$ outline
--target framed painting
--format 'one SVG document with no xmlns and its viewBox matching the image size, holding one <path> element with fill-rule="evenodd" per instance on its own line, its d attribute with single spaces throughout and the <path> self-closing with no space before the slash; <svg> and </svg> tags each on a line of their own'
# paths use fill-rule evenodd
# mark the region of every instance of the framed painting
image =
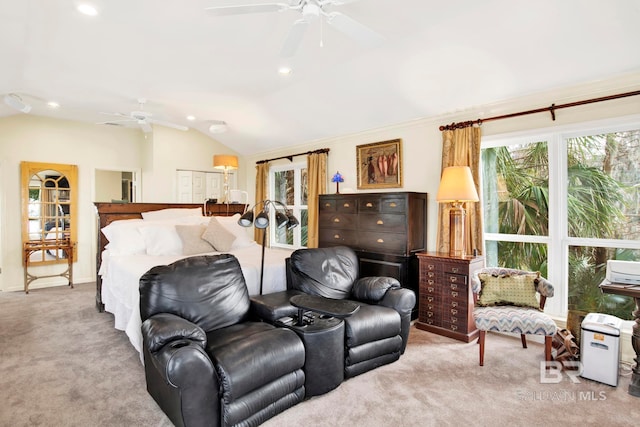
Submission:
<svg viewBox="0 0 640 427">
<path fill-rule="evenodd" d="M 364 189 L 398 188 L 403 186 L 402 147 L 402 139 L 390 140 L 357 146 L 357 189 Z"/>
</svg>

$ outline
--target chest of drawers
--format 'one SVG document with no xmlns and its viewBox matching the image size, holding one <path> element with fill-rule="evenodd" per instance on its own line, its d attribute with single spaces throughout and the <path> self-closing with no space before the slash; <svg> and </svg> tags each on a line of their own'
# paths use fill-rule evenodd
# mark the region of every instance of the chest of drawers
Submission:
<svg viewBox="0 0 640 427">
<path fill-rule="evenodd" d="M 451 258 L 446 254 L 427 252 L 421 252 L 417 254 L 419 261 L 419 296 L 418 301 L 419 309 L 418 320 L 416 324 L 418 328 L 463 341 L 468 342 L 476 338 L 478 334 L 473 317 L 473 297 L 470 278 L 476 270 L 483 267 L 484 261 L 482 257 Z"/>
<path fill-rule="evenodd" d="M 358 255 L 360 263 L 360 276 L 388 276 L 397 278 L 402 286 L 413 290 L 418 298 L 418 262 L 415 253 L 426 250 L 427 194 L 414 192 L 386 192 L 384 193 L 338 194 L 321 195 L 319 199 L 319 247 L 325 247 L 341 245 L 352 247 Z M 413 318 L 417 317 L 418 309 L 416 304 Z"/>
</svg>

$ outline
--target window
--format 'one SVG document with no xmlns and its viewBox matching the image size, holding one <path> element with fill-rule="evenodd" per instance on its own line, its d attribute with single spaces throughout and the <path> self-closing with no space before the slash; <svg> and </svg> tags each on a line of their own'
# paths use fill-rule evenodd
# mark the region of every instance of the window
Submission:
<svg viewBox="0 0 640 427">
<path fill-rule="evenodd" d="M 631 122 L 584 124 L 547 133 L 512 135 L 487 138 L 483 141 L 482 158 L 482 177 L 487 265 L 511 267 L 539 271 L 555 285 L 555 297 L 547 301 L 550 313 L 564 317 L 569 309 L 612 314 L 624 319 L 631 319 L 634 302 L 629 298 L 602 293 L 598 287 L 605 276 L 607 259 L 640 261 L 640 173 L 636 166 L 640 161 L 640 121 Z"/>
<path fill-rule="evenodd" d="M 285 228 L 277 229 L 274 227 L 269 227 L 270 238 L 271 246 L 295 248 L 306 247 L 307 243 L 308 210 L 307 206 L 308 184 L 306 162 L 283 166 L 271 167 L 269 174 L 269 192 L 272 196 L 272 199 L 283 203 L 300 222 L 299 226 L 289 230 Z"/>
</svg>

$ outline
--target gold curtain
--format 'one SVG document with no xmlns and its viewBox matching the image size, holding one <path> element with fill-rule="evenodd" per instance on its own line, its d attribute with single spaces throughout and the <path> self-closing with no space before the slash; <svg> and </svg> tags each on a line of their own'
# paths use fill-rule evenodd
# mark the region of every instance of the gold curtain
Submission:
<svg viewBox="0 0 640 427">
<path fill-rule="evenodd" d="M 460 129 L 442 131 L 443 142 L 442 161 L 442 171 L 445 167 L 454 166 L 470 166 L 475 185 L 480 201 L 476 203 L 470 202 L 463 204 L 466 211 L 465 236 L 465 246 L 467 254 L 471 255 L 476 248 L 480 255 L 483 251 L 482 195 L 479 178 L 480 174 L 479 165 L 481 149 L 481 127 L 467 127 Z M 437 252 L 449 253 L 449 208 L 448 204 L 440 203 L 438 210 Z"/>
<path fill-rule="evenodd" d="M 268 189 L 269 163 L 265 162 L 266 163 L 260 163 L 256 165 L 256 178 L 255 199 L 255 203 L 258 203 L 264 200 L 268 199 Z M 255 241 L 260 244 L 262 243 L 263 233 L 266 231 L 263 229 L 254 228 L 254 235 Z M 268 242 L 266 242 L 266 243 L 268 247 Z"/>
<path fill-rule="evenodd" d="M 307 160 L 308 188 L 307 200 L 308 212 L 308 218 L 307 231 L 308 235 L 307 248 L 318 248 L 318 227 L 319 205 L 318 206 L 319 195 L 326 193 L 327 175 L 326 176 L 327 162 L 327 152 L 322 153 L 313 153 L 308 155 Z"/>
</svg>

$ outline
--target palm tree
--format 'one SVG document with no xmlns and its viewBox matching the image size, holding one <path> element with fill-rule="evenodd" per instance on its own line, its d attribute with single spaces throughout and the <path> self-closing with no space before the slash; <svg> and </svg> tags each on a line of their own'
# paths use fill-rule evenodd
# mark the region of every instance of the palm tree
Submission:
<svg viewBox="0 0 640 427">
<path fill-rule="evenodd" d="M 620 238 L 620 231 L 625 223 L 625 211 L 628 207 L 625 187 L 612 177 L 614 158 L 621 162 L 617 151 L 624 138 L 638 138 L 640 131 L 633 133 L 621 133 L 573 138 L 567 140 L 567 197 L 568 233 L 570 237 Z M 543 141 L 521 146 L 500 147 L 486 149 L 482 152 L 486 176 L 497 176 L 497 182 L 485 182 L 485 195 L 497 194 L 497 200 L 489 200 L 485 209 L 485 218 L 490 221 L 497 230 L 487 230 L 506 234 L 529 235 L 549 235 L 549 172 L 547 143 Z M 569 307 L 589 311 L 610 313 L 622 318 L 629 318 L 634 304 L 633 299 L 610 295 L 603 295 L 597 286 L 604 278 L 604 267 L 607 259 L 619 259 L 625 253 L 607 248 L 571 247 L 569 258 Z M 497 265 L 540 271 L 542 275 L 547 275 L 547 245 L 541 244 L 502 241 L 495 244 L 494 250 L 498 254 Z"/>
</svg>

